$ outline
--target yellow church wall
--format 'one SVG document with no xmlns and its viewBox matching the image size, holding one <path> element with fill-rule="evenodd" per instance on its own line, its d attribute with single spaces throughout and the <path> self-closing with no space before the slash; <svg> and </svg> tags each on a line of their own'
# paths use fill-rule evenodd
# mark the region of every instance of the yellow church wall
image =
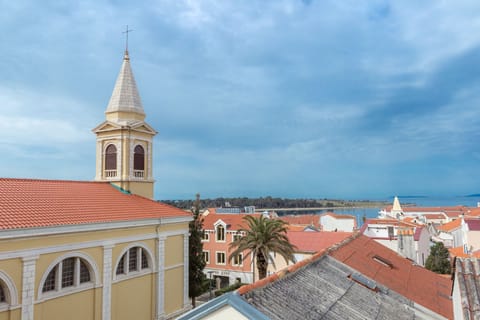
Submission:
<svg viewBox="0 0 480 320">
<path fill-rule="evenodd" d="M 16 287 L 17 293 L 17 297 L 16 297 L 18 302 L 21 303 L 21 292 L 22 270 L 22 260 L 18 258 L 14 259 L 11 259 L 0 261 L 0 271 L 1 271 L 7 275 L 12 280 Z"/>
<path fill-rule="evenodd" d="M 142 276 L 125 280 L 112 284 L 112 301 L 111 305 L 112 315 L 112 319 L 119 320 L 150 320 L 154 318 L 154 302 L 156 298 L 154 283 L 154 273 Z"/>
<path fill-rule="evenodd" d="M 177 265 L 183 263 L 184 249 L 184 245 L 183 236 L 173 236 L 167 238 L 166 242 L 165 261 L 165 267 Z"/>
<path fill-rule="evenodd" d="M 43 285 L 42 281 L 53 264 L 61 261 L 62 257 L 73 256 L 77 253 L 84 254 L 92 261 L 98 272 L 96 282 L 100 284 L 104 283 L 103 275 L 104 243 L 110 239 L 114 244 L 112 250 L 112 275 L 115 274 L 116 264 L 126 249 L 136 244 L 140 244 L 148 249 L 153 256 L 154 262 L 152 266 L 157 266 L 157 232 L 169 234 L 188 230 L 188 222 L 156 226 L 135 227 L 91 232 L 74 232 L 74 233 L 0 240 L 0 254 L 20 254 L 24 256 L 39 255 L 35 262 L 35 269 L 34 312 L 36 320 L 77 319 L 101 319 L 103 290 L 102 286 L 73 293 L 44 299 L 38 296 Z M 112 312 L 119 312 L 111 319 L 151 319 L 155 313 L 156 279 L 156 272 L 142 276 L 118 281 L 113 280 L 112 287 Z M 165 294 L 164 305 L 166 314 L 178 311 L 183 307 L 183 254 L 184 240 L 183 235 L 176 235 L 165 238 Z M 9 276 L 16 288 L 18 304 L 22 304 L 22 286 L 23 264 L 22 258 L 0 259 L 0 270 Z M 15 320 L 21 318 L 21 309 L 17 309 L 0 313 L 0 320 L 4 319 Z M 93 247 L 70 249 L 78 245 L 87 244 L 92 241 Z M 34 250 L 50 251 L 56 251 L 61 247 L 66 251 L 43 253 Z M 151 239 L 141 239 L 144 235 L 151 235 Z M 125 308 L 132 307 L 136 311 L 131 312 Z M 134 240 L 138 235 L 141 240 Z"/>
<path fill-rule="evenodd" d="M 80 292 L 70 294 L 36 304 L 34 308 L 34 316 L 36 320 L 101 320 L 101 306 L 95 297 L 97 295 L 102 295 L 100 290 L 91 289 Z"/>
<path fill-rule="evenodd" d="M 183 266 L 167 270 L 166 269 L 165 276 L 165 312 L 167 315 L 181 309 L 183 306 L 183 274 L 184 270 Z"/>
<path fill-rule="evenodd" d="M 8 310 L 1 312 L 0 313 L 0 320 L 20 320 L 21 318 L 21 310 L 19 307 L 18 309 L 12 310 Z"/>
</svg>

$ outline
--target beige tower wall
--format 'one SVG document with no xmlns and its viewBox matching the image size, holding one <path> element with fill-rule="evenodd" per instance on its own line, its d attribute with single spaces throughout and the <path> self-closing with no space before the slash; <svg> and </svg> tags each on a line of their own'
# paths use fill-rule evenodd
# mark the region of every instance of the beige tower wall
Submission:
<svg viewBox="0 0 480 320">
<path fill-rule="evenodd" d="M 153 162 L 153 147 L 152 140 L 155 132 L 144 132 L 149 128 L 131 129 L 117 129 L 106 124 L 106 131 L 97 131 L 96 166 L 96 176 L 94 180 L 110 182 L 127 191 L 152 199 L 154 195 Z M 105 173 L 105 150 L 109 144 L 114 144 L 117 149 L 117 175 L 114 177 L 108 177 Z M 143 173 L 143 177 L 136 177 L 133 167 L 133 153 L 136 145 L 141 145 L 145 151 L 145 167 Z"/>
</svg>

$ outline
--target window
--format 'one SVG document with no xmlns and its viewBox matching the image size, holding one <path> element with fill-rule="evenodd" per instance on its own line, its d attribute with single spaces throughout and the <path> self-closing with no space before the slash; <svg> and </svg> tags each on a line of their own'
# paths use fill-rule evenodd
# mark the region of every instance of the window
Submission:
<svg viewBox="0 0 480 320">
<path fill-rule="evenodd" d="M 243 253 L 241 253 L 239 254 L 234 256 L 233 259 L 233 265 L 236 266 L 242 266 L 243 264 Z"/>
<path fill-rule="evenodd" d="M 204 230 L 203 233 L 202 237 L 202 241 L 209 241 L 209 234 L 208 232 Z"/>
<path fill-rule="evenodd" d="M 7 301 L 6 295 L 4 290 L 3 285 L 0 285 L 0 303 L 6 303 Z"/>
<path fill-rule="evenodd" d="M 142 178 L 144 177 L 145 159 L 145 154 L 144 149 L 142 146 L 138 145 L 134 148 L 134 159 L 133 163 L 134 175 L 135 177 Z"/>
<path fill-rule="evenodd" d="M 111 144 L 106 148 L 105 155 L 105 176 L 108 177 L 115 177 L 117 174 L 116 169 L 117 171 L 117 150 L 115 146 L 116 145 Z"/>
<path fill-rule="evenodd" d="M 59 291 L 65 288 L 76 287 L 86 283 L 91 283 L 90 271 L 86 261 L 78 257 L 71 257 L 63 260 L 52 268 L 46 278 L 42 288 L 42 293 L 55 291 Z"/>
<path fill-rule="evenodd" d="M 225 229 L 223 225 L 218 225 L 216 229 L 216 240 L 219 241 L 225 241 Z"/>
<path fill-rule="evenodd" d="M 133 247 L 128 250 L 120 259 L 116 269 L 116 275 L 128 275 L 136 272 L 143 271 L 150 268 L 150 266 L 146 249 L 136 246 L 138 247 Z"/>
<path fill-rule="evenodd" d="M 210 262 L 210 255 L 209 251 L 203 251 L 203 257 L 206 264 L 209 264 Z"/>
<path fill-rule="evenodd" d="M 221 265 L 225 265 L 226 256 L 225 252 L 217 252 L 216 255 L 216 263 Z"/>
</svg>

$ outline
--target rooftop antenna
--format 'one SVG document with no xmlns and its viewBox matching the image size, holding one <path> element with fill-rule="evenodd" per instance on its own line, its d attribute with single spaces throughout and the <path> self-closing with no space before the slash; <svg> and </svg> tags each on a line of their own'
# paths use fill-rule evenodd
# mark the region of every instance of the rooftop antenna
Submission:
<svg viewBox="0 0 480 320">
<path fill-rule="evenodd" d="M 126 34 L 126 47 L 125 52 L 127 56 L 128 54 L 128 34 L 133 31 L 134 31 L 133 29 L 129 29 L 128 25 L 126 25 L 126 30 L 123 32 L 122 33 Z"/>
</svg>

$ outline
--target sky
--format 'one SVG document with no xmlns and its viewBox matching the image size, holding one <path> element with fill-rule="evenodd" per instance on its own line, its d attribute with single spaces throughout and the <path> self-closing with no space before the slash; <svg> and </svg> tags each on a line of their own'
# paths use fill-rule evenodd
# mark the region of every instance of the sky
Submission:
<svg viewBox="0 0 480 320">
<path fill-rule="evenodd" d="M 202 198 L 243 196 L 258 197 L 381 199 L 395 195 L 462 195 L 480 192 L 480 1 L 275 0 L 223 1 L 164 0 L 160 1 L 48 1 L 0 0 L 0 145 L 3 151 L 0 160 L 0 177 L 93 180 L 95 173 L 95 136 L 91 130 L 106 119 L 104 113 L 123 59 L 126 25 L 133 30 L 129 35 L 129 50 L 132 68 L 147 116 L 146 121 L 159 132 L 154 141 L 155 199 L 189 199 L 200 193 Z"/>
</svg>

